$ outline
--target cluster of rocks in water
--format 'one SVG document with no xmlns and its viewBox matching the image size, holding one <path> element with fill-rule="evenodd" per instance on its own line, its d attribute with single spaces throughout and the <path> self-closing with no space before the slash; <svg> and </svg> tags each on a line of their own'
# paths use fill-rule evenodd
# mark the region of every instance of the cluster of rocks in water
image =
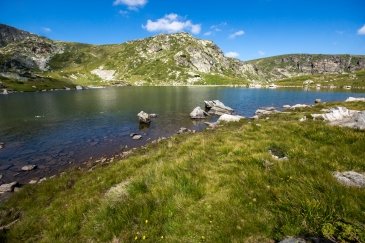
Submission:
<svg viewBox="0 0 365 243">
<path fill-rule="evenodd" d="M 20 185 L 18 181 L 13 181 L 13 182 L 1 184 L 0 187 L 0 194 L 6 193 L 7 192 L 11 192 L 19 190 L 21 185 Z M 37 168 L 37 165 L 23 165 L 18 171 L 22 172 L 26 172 L 34 170 Z M 10 165 L 5 167 L 2 169 L 7 169 L 13 166 Z M 4 177 L 2 176 L 4 175 L 0 174 L 0 180 Z M 33 183 L 28 183 L 31 184 Z"/>
<path fill-rule="evenodd" d="M 219 116 L 218 120 L 215 122 L 205 122 L 205 124 L 212 128 L 216 127 L 219 123 L 224 122 L 235 122 L 239 121 L 244 118 L 243 116 L 235 115 L 233 114 L 234 110 L 230 107 L 227 106 L 220 101 L 218 100 L 214 100 L 210 101 L 204 101 L 205 105 L 205 110 L 204 110 L 199 106 L 195 107 L 193 111 L 189 114 L 192 119 L 204 119 L 208 117 L 209 116 L 214 115 Z"/>
</svg>

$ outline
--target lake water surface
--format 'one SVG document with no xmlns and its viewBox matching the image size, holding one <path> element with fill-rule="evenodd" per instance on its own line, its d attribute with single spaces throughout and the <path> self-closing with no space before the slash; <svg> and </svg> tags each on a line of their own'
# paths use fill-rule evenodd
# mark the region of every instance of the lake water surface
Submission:
<svg viewBox="0 0 365 243">
<path fill-rule="evenodd" d="M 0 142 L 5 143 L 5 147 L 0 150 L 0 167 L 1 183 L 16 180 L 23 183 L 32 178 L 56 173 L 72 164 L 76 164 L 86 161 L 91 157 L 95 158 L 108 157 L 118 153 L 127 145 L 133 147 L 145 144 L 148 139 L 152 140 L 162 136 L 168 136 L 177 132 L 181 126 L 198 130 L 204 129 L 205 125 L 201 122 L 192 121 L 189 117 L 189 113 L 197 106 L 204 107 L 204 100 L 218 99 L 227 105 L 235 109 L 236 113 L 247 117 L 252 116 L 257 108 L 265 106 L 274 106 L 279 108 L 286 104 L 293 105 L 299 103 L 311 104 L 317 98 L 327 101 L 336 101 L 343 100 L 350 96 L 357 97 L 364 97 L 364 93 L 324 91 L 311 91 L 280 89 L 255 89 L 220 87 L 115 87 L 111 88 L 80 91 L 68 91 L 33 93 L 18 93 L 0 97 Z M 142 110 L 148 113 L 158 113 L 158 118 L 154 119 L 149 127 L 140 128 L 136 114 Z M 27 164 L 37 164 L 39 169 L 29 172 L 21 172 L 20 168 Z M 131 132 L 137 132 L 144 135 L 142 140 L 134 141 L 129 137 Z"/>
</svg>

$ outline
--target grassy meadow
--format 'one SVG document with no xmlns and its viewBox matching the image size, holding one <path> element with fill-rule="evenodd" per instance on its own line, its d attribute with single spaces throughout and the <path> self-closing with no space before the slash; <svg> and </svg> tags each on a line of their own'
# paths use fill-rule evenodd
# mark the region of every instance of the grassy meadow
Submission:
<svg viewBox="0 0 365 243">
<path fill-rule="evenodd" d="M 6 225 L 18 219 L 8 230 L 1 231 L 0 241 L 17 242 L 124 242 L 136 241 L 157 242 L 275 242 L 289 236 L 326 238 L 337 242 L 365 242 L 365 190 L 343 186 L 336 181 L 332 175 L 334 171 L 365 171 L 365 131 L 330 126 L 321 121 L 297 121 L 303 116 L 341 103 L 324 104 L 290 113 L 276 114 L 256 120 L 245 120 L 239 123 L 225 124 L 219 128 L 194 134 L 177 135 L 161 142 L 139 149 L 124 159 L 107 164 L 100 164 L 92 168 L 74 169 L 37 185 L 27 185 L 0 206 L 0 225 Z M 287 156 L 288 160 L 277 160 L 267 151 L 272 147 Z M 340 104 L 349 108 L 365 110 L 365 102 Z"/>
</svg>

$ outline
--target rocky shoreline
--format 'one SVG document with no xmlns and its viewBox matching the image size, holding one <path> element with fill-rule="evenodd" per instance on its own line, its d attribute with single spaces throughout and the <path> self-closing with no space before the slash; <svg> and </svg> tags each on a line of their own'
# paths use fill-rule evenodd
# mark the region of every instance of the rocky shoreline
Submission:
<svg viewBox="0 0 365 243">
<path fill-rule="evenodd" d="M 108 157 L 107 155 L 97 159 L 91 158 L 85 162 L 75 163 L 63 169 L 58 173 L 46 173 L 41 177 L 30 178 L 27 183 L 20 183 L 17 181 L 4 181 L 1 172 L 0 175 L 0 201 L 5 199 L 13 192 L 17 192 L 26 184 L 36 184 L 41 183 L 60 174 L 65 173 L 65 171 L 74 169 L 91 171 L 98 166 L 102 166 L 127 157 L 132 154 L 136 149 L 146 149 L 148 145 L 159 143 L 168 138 L 164 137 L 160 137 L 154 140 L 147 139 L 143 145 L 132 148 L 124 147 L 121 152 Z M 347 127 L 355 129 L 365 130 L 365 111 L 359 111 L 349 110 L 344 107 L 336 107 L 334 108 L 321 110 L 323 113 L 315 114 L 311 114 L 311 117 L 301 117 L 298 122 L 304 122 L 308 119 L 327 121 L 331 125 Z M 190 113 L 191 120 L 202 120 L 209 116 L 215 116 L 219 118 L 215 122 L 205 122 L 207 129 L 213 129 L 227 122 L 237 122 L 246 117 L 235 114 L 233 109 L 225 105 L 220 100 L 213 100 L 211 101 L 204 101 L 205 110 L 198 106 Z M 281 113 L 289 113 L 297 109 L 310 107 L 313 105 L 301 104 L 294 105 L 284 105 L 281 110 L 274 107 L 262 107 L 256 110 L 255 115 L 249 118 L 253 120 L 264 119 L 269 119 L 269 115 Z M 365 186 L 365 177 L 358 182 L 362 174 L 352 171 L 348 172 L 334 172 L 334 176 L 338 177 L 340 182 L 345 181 L 344 183 Z M 152 119 L 157 118 L 158 114 L 150 114 L 142 111 L 136 115 L 140 123 L 148 125 L 152 122 Z M 27 164 L 19 167 L 17 174 L 30 172 L 38 169 L 38 165 L 34 164 Z M 194 133 L 197 131 L 182 127 L 174 134 Z M 136 133 L 131 133 L 129 137 L 133 140 L 138 140 L 142 138 L 144 134 Z M 344 102 L 365 102 L 365 98 L 356 98 L 350 97 Z M 0 170 L 5 171 L 13 166 L 2 166 Z M 268 152 L 279 159 L 283 159 L 277 155 L 273 151 Z M 0 150 L 6 146 L 6 143 L 0 142 Z M 313 104 L 319 104 L 322 100 L 316 99 Z"/>
</svg>

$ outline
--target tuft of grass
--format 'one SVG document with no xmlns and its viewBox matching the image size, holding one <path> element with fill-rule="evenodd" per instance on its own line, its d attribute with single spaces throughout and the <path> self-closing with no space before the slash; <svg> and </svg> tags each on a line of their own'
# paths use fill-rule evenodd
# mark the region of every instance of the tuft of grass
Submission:
<svg viewBox="0 0 365 243">
<path fill-rule="evenodd" d="M 271 242 L 280 240 L 287 236 L 324 237 L 332 240 L 365 242 L 365 193 L 364 189 L 344 187 L 332 177 L 332 171 L 365 171 L 365 131 L 329 126 L 322 121 L 298 122 L 298 117 L 336 104 L 321 104 L 315 107 L 287 114 L 278 114 L 256 121 L 247 120 L 200 133 L 175 136 L 158 144 L 151 144 L 145 149 L 140 149 L 126 159 L 88 171 L 72 170 L 38 185 L 28 185 L 0 206 L 0 224 L 4 225 L 19 217 L 18 222 L 5 232 L 1 232 L 2 239 L 9 241 L 56 241 L 60 242 L 115 241 L 125 242 L 144 239 L 153 242 L 167 241 L 172 242 Z M 269 147 L 281 150 L 289 160 L 275 160 L 268 151 Z M 365 103 L 355 102 L 340 104 L 351 108 L 365 109 Z"/>
</svg>

